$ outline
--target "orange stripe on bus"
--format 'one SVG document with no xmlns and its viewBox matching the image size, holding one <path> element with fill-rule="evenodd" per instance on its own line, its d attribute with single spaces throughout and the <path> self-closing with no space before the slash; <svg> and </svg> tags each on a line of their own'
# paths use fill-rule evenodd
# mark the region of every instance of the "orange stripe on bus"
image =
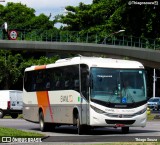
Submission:
<svg viewBox="0 0 160 145">
<path fill-rule="evenodd" d="M 48 93 L 47 91 L 38 91 L 37 93 L 36 91 L 37 97 L 37 99 L 39 108 L 42 108 L 43 110 L 44 116 L 46 113 L 46 108 L 49 107 Z"/>
<path fill-rule="evenodd" d="M 41 65 L 39 66 L 35 66 L 35 70 L 46 69 L 46 65 Z"/>
<path fill-rule="evenodd" d="M 53 123 L 53 114 L 52 109 L 50 103 L 48 92 L 49 91 L 40 91 L 35 93 L 37 94 L 38 106 L 40 109 L 41 107 L 45 116 L 46 114 L 46 109 L 49 108 L 50 116 Z"/>
<path fill-rule="evenodd" d="M 43 108 L 42 109 L 45 117 L 46 113 L 46 109 L 49 108 L 49 110 L 52 121 L 53 123 L 53 116 L 52 109 L 50 103 L 48 91 L 40 91 L 36 92 L 37 96 L 38 106 L 39 108 Z M 46 65 L 42 65 L 40 66 L 36 66 L 35 69 L 36 70 L 46 69 Z"/>
<path fill-rule="evenodd" d="M 44 116 L 46 113 L 46 107 L 47 109 L 49 103 L 48 100 L 47 96 L 48 98 L 48 93 L 45 91 L 38 91 L 40 92 L 36 92 L 37 96 L 37 98 L 39 109 L 41 107 L 43 110 Z M 46 69 L 46 65 L 41 65 L 39 66 L 35 66 L 35 70 Z"/>
</svg>

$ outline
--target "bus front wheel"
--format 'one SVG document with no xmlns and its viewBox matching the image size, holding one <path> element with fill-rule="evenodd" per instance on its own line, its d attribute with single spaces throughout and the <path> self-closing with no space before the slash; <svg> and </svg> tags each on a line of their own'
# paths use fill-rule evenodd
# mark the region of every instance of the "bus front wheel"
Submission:
<svg viewBox="0 0 160 145">
<path fill-rule="evenodd" d="M 84 125 L 83 127 L 80 123 L 80 118 L 78 114 L 77 121 L 77 126 L 78 134 L 81 135 L 84 133 Z"/>
<path fill-rule="evenodd" d="M 122 127 L 122 133 L 126 134 L 127 133 L 129 132 L 129 127 Z"/>
<path fill-rule="evenodd" d="M 44 132 L 47 130 L 47 125 L 44 121 L 44 116 L 42 110 L 39 115 L 39 117 L 40 129 L 43 133 Z"/>
</svg>

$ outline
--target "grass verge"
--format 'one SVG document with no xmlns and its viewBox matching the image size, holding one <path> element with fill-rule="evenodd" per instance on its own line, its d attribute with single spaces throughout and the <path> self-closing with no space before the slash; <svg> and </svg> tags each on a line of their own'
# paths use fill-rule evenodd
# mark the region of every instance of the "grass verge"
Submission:
<svg viewBox="0 0 160 145">
<path fill-rule="evenodd" d="M 33 132 L 29 132 L 15 129 L 11 128 L 4 127 L 0 127 L 0 143 L 4 142 L 8 143 L 15 142 L 27 142 L 25 141 L 33 142 L 33 140 L 37 142 L 37 141 L 40 142 L 41 142 L 41 139 L 45 136 L 42 134 Z"/>
<path fill-rule="evenodd" d="M 6 115 L 2 118 L 7 119 L 11 119 L 13 118 L 9 115 Z M 23 114 L 19 114 L 18 117 L 18 119 L 23 119 Z"/>
<path fill-rule="evenodd" d="M 151 121 L 154 120 L 155 116 L 155 114 L 151 114 L 153 113 L 147 115 L 147 121 Z"/>
<path fill-rule="evenodd" d="M 23 137 L 21 136 L 29 137 L 33 136 L 38 137 L 43 137 L 44 135 L 39 133 L 31 132 L 24 131 L 11 128 L 4 127 L 0 127 L 0 136 L 16 136 L 21 137 L 19 136 Z"/>
</svg>

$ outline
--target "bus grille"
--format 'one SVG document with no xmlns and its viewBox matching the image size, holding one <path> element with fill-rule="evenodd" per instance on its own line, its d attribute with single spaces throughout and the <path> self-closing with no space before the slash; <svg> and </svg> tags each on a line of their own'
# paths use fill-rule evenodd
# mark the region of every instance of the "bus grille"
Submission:
<svg viewBox="0 0 160 145">
<path fill-rule="evenodd" d="M 109 117 L 120 118 L 131 118 L 137 115 L 134 114 L 130 114 L 132 115 L 128 114 L 121 114 L 123 115 L 117 114 L 105 113 L 105 115 Z"/>
<path fill-rule="evenodd" d="M 134 120 L 106 120 L 108 119 L 105 120 L 107 124 L 123 124 L 130 125 L 134 123 L 136 121 Z"/>
</svg>

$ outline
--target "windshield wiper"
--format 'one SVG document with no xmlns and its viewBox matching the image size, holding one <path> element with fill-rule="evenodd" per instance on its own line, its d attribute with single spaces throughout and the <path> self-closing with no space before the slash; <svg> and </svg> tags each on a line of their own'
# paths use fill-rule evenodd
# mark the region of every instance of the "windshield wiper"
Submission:
<svg viewBox="0 0 160 145">
<path fill-rule="evenodd" d="M 130 97 L 133 103 L 135 103 L 135 101 L 132 95 L 130 93 L 128 97 Z"/>
</svg>

